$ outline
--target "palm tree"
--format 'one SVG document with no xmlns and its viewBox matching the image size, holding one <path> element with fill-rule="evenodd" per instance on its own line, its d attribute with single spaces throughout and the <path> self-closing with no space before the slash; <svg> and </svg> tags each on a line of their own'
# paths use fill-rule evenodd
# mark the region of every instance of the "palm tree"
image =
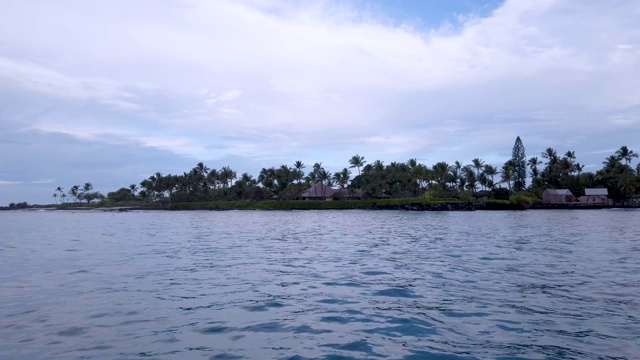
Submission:
<svg viewBox="0 0 640 360">
<path fill-rule="evenodd" d="M 301 170 L 304 169 L 306 167 L 304 163 L 302 161 L 298 160 L 294 163 L 295 172 L 294 176 L 296 180 L 297 180 L 299 184 L 304 176 L 304 172 Z"/>
<path fill-rule="evenodd" d="M 219 175 L 220 181 L 223 185 L 224 188 L 227 188 L 231 186 L 233 182 L 237 177 L 236 172 L 232 170 L 229 166 L 225 166 L 220 170 Z"/>
<path fill-rule="evenodd" d="M 620 164 L 620 160 L 622 160 L 623 159 L 618 156 L 614 155 L 609 155 L 611 156 L 607 157 L 603 163 L 605 166 L 605 168 L 610 168 L 608 169 L 615 168 L 617 164 Z"/>
<path fill-rule="evenodd" d="M 215 169 L 211 169 L 207 175 L 207 177 L 206 177 L 208 185 L 212 187 L 213 189 L 217 189 L 220 182 L 220 180 L 219 171 Z"/>
<path fill-rule="evenodd" d="M 508 189 L 511 190 L 511 182 L 513 179 L 513 167 L 510 162 L 509 160 L 508 162 L 504 164 L 501 170 L 501 182 L 506 182 L 508 186 Z"/>
<path fill-rule="evenodd" d="M 498 174 L 498 169 L 494 166 L 487 164 L 484 167 L 483 171 L 485 175 L 490 177 L 490 184 L 488 181 L 488 185 L 489 183 L 492 190 L 494 187 L 494 176 Z"/>
<path fill-rule="evenodd" d="M 539 165 L 543 164 L 541 163 L 543 162 L 538 159 L 539 158 L 534 156 L 529 159 L 527 163 L 529 166 L 530 170 L 530 174 L 532 178 L 532 179 L 536 179 L 540 176 L 538 166 Z"/>
<path fill-rule="evenodd" d="M 294 166 L 296 169 L 301 170 L 305 168 L 306 166 L 302 161 L 298 160 L 296 162 L 295 160 Z"/>
<path fill-rule="evenodd" d="M 446 187 L 447 178 L 449 174 L 449 168 L 450 168 L 447 162 L 442 161 L 437 163 L 432 166 L 432 170 L 437 183 L 441 185 L 443 191 L 447 188 Z"/>
<path fill-rule="evenodd" d="M 384 162 L 380 160 L 375 160 L 372 165 L 373 166 L 373 170 L 379 172 L 383 172 L 384 170 Z"/>
<path fill-rule="evenodd" d="M 559 161 L 557 153 L 554 149 L 549 147 L 541 154 L 542 158 L 546 159 L 547 161 L 546 165 L 550 165 L 552 166 L 554 165 Z"/>
<path fill-rule="evenodd" d="M 322 197 L 326 197 L 326 186 L 328 186 L 328 184 L 326 185 L 324 184 L 330 180 L 332 175 L 331 172 L 327 172 L 324 168 L 320 168 L 318 174 L 317 174 L 319 182 L 320 182 L 322 187 L 321 186 Z"/>
<path fill-rule="evenodd" d="M 475 168 L 476 172 L 476 177 L 479 178 L 480 174 L 480 172 L 483 168 L 485 163 L 484 162 L 483 160 L 479 158 L 476 158 L 472 160 L 473 168 Z"/>
<path fill-rule="evenodd" d="M 340 183 L 341 188 L 345 188 L 349 181 L 351 173 L 347 168 L 343 168 L 341 172 L 341 175 L 342 183 Z"/>
<path fill-rule="evenodd" d="M 465 165 L 461 170 L 464 175 L 460 181 L 462 189 L 467 188 L 465 189 L 471 190 L 472 194 L 476 190 L 477 184 L 478 179 L 474 170 L 473 165 Z"/>
<path fill-rule="evenodd" d="M 242 183 L 250 184 L 254 182 L 253 177 L 253 176 L 247 173 L 243 173 L 241 176 L 240 181 L 244 182 Z"/>
<path fill-rule="evenodd" d="M 85 200 L 84 195 L 88 194 L 92 189 L 93 191 L 93 185 L 89 182 L 88 182 L 83 185 L 82 190 L 79 194 L 78 196 L 84 200 Z"/>
<path fill-rule="evenodd" d="M 567 151 L 564 156 L 566 158 L 569 160 L 569 164 L 570 162 L 573 166 L 573 162 L 576 158 L 575 151 Z"/>
<path fill-rule="evenodd" d="M 637 158 L 639 155 L 632 150 L 631 150 L 626 146 L 622 146 L 619 150 L 615 151 L 617 152 L 615 153 L 620 160 L 625 160 L 625 163 L 628 164 L 631 162 L 632 158 Z"/>
<path fill-rule="evenodd" d="M 460 172 L 463 166 L 461 162 L 459 161 L 455 161 L 453 165 L 453 168 L 457 170 L 459 172 Z"/>
<path fill-rule="evenodd" d="M 63 190 L 65 190 L 62 187 L 58 186 L 55 191 L 58 193 L 61 198 L 61 201 L 63 204 L 65 196 L 62 195 L 65 195 Z"/>
<path fill-rule="evenodd" d="M 487 185 L 488 187 L 488 181 L 489 183 L 490 179 L 489 180 L 484 172 L 483 173 L 482 172 L 478 178 L 478 181 L 482 187 L 482 190 L 486 190 Z"/>
<path fill-rule="evenodd" d="M 333 174 L 333 179 L 336 183 L 341 184 L 342 180 L 342 174 L 341 172 L 337 172 Z"/>
<path fill-rule="evenodd" d="M 68 193 L 74 198 L 75 202 L 79 201 L 78 200 L 79 193 L 80 189 L 80 186 L 79 185 L 75 185 L 71 187 Z"/>
<path fill-rule="evenodd" d="M 197 173 L 201 176 L 206 178 L 207 175 L 210 170 L 211 169 L 207 167 L 202 163 L 204 162 L 199 162 L 194 169 L 195 169 Z"/>
<path fill-rule="evenodd" d="M 350 166 L 351 164 L 350 168 L 354 168 L 354 167 L 358 169 L 358 173 L 360 176 L 360 169 L 366 162 L 364 157 L 357 154 L 356 154 L 349 160 Z"/>
<path fill-rule="evenodd" d="M 56 206 L 58 202 L 57 203 L 58 193 L 56 192 L 54 193 L 53 193 L 52 197 L 54 198 L 55 202 Z"/>
<path fill-rule="evenodd" d="M 317 173 L 315 174 L 317 175 L 322 168 L 323 170 L 322 163 L 323 162 L 315 162 L 313 166 L 313 172 Z"/>
</svg>

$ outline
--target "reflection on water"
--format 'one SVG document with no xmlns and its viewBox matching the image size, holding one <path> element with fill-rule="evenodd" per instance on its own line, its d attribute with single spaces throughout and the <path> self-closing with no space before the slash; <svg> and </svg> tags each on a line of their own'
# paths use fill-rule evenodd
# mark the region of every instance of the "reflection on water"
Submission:
<svg viewBox="0 0 640 360">
<path fill-rule="evenodd" d="M 591 211 L 459 212 L 431 213 L 383 211 L 201 212 L 133 212 L 129 213 L 71 212 L 4 212 L 0 214 L 0 359 L 130 359 L 145 358 L 170 359 L 455 359 L 636 358 L 640 352 L 640 211 L 603 210 Z"/>
</svg>

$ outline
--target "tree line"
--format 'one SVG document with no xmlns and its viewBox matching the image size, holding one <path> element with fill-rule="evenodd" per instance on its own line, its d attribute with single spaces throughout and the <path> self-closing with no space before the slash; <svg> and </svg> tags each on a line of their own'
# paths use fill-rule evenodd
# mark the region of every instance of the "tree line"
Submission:
<svg viewBox="0 0 640 360">
<path fill-rule="evenodd" d="M 223 200 L 244 200 L 248 201 L 300 199 L 304 191 L 317 184 L 340 189 L 333 197 L 339 199 L 356 189 L 363 199 L 388 198 L 427 197 L 436 199 L 451 198 L 466 200 L 482 197 L 493 199 L 506 199 L 515 194 L 521 194 L 540 199 L 544 189 L 568 188 L 576 196 L 584 195 L 584 188 L 606 187 L 614 201 L 625 201 L 640 192 L 640 163 L 633 168 L 630 162 L 639 155 L 624 145 L 605 159 L 602 168 L 594 172 L 583 172 L 584 166 L 577 162 L 575 151 L 568 150 L 561 156 L 556 149 L 548 148 L 538 156 L 526 158 L 524 145 L 519 137 L 515 141 L 511 158 L 501 165 L 492 165 L 477 157 L 466 164 L 456 161 L 452 164 L 442 161 L 430 166 L 420 163 L 414 158 L 401 162 L 384 163 L 380 159 L 369 163 L 364 157 L 357 154 L 348 159 L 348 167 L 333 173 L 325 169 L 321 162 L 308 166 L 301 161 L 268 168 L 262 168 L 257 177 L 244 173 L 239 175 L 228 166 L 217 169 L 211 169 L 201 162 L 184 174 L 164 174 L 157 172 L 140 182 L 108 193 L 106 199 L 115 202 L 143 201 L 149 203 L 197 202 Z M 94 192 L 90 182 L 83 186 L 73 185 L 65 195 L 64 188 L 58 187 L 53 195 L 57 202 L 84 201 L 88 203 L 105 198 L 98 192 Z"/>
</svg>

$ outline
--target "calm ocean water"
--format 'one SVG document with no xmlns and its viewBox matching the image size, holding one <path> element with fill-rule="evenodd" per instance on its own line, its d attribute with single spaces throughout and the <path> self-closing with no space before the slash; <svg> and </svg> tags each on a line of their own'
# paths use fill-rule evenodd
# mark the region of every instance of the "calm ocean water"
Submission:
<svg viewBox="0 0 640 360">
<path fill-rule="evenodd" d="M 0 359 L 489 359 L 640 359 L 640 210 L 601 210 L 587 211 L 462 212 L 326 211 L 133 212 L 125 213 L 77 212 L 0 212 Z"/>
</svg>

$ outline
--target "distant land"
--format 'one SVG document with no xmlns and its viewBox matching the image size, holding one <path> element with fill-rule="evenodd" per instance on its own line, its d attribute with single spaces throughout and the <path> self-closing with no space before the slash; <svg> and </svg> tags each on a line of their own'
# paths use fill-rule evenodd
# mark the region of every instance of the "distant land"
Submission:
<svg viewBox="0 0 640 360">
<path fill-rule="evenodd" d="M 640 206 L 640 163 L 631 164 L 639 155 L 625 145 L 604 159 L 602 168 L 594 172 L 583 172 L 584 166 L 577 162 L 575 151 L 568 151 L 561 156 L 554 148 L 548 148 L 538 156 L 526 158 L 524 144 L 517 136 L 510 158 L 499 168 L 486 163 L 480 158 L 472 159 L 470 164 L 439 162 L 429 167 L 410 158 L 406 163 L 393 162 L 387 165 L 378 159 L 370 163 L 358 153 L 348 160 L 349 166 L 335 173 L 327 172 L 321 163 L 314 163 L 306 173 L 307 165 L 297 160 L 292 166 L 284 165 L 262 169 L 256 178 L 246 172 L 238 176 L 228 165 L 218 170 L 209 168 L 200 161 L 193 169 L 180 175 L 156 173 L 141 181 L 105 194 L 95 191 L 91 182 L 66 188 L 59 186 L 52 192 L 53 204 L 31 205 L 24 202 L 10 204 L 0 209 L 7 210 L 33 208 L 74 209 L 101 208 L 186 210 L 193 209 L 213 209 L 217 210 L 240 209 L 266 210 L 271 209 L 376 209 L 401 208 L 409 210 L 466 210 L 489 209 L 564 208 L 587 208 L 577 200 L 585 196 L 585 189 L 606 189 L 605 200 L 597 203 L 588 203 L 588 208 Z M 545 189 L 562 189 L 571 195 L 571 200 L 564 199 L 559 203 L 543 203 Z"/>
</svg>

